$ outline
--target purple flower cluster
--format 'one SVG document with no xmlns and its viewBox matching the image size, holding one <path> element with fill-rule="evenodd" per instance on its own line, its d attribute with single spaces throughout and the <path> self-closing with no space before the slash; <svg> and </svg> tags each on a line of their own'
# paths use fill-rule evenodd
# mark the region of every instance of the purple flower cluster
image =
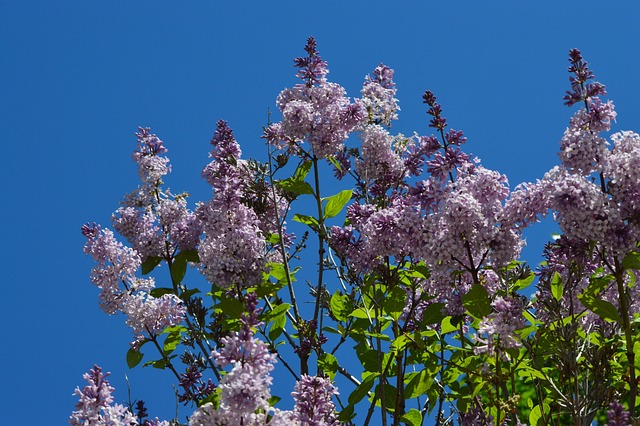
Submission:
<svg viewBox="0 0 640 426">
<path fill-rule="evenodd" d="M 79 400 L 75 407 L 76 409 L 72 414 L 69 420 L 69 425 L 80 426 L 88 425 L 97 426 L 137 426 L 139 423 L 138 418 L 126 407 L 120 404 L 113 404 L 114 399 L 112 395 L 114 389 L 106 379 L 109 373 L 104 374 L 99 366 L 95 365 L 93 369 L 83 375 L 83 377 L 89 384 L 82 389 L 76 388 L 74 394 L 78 396 Z M 156 426 L 169 426 L 169 423 L 165 421 L 160 422 L 157 418 L 153 423 Z"/>
<path fill-rule="evenodd" d="M 221 339 L 223 347 L 212 354 L 217 365 L 221 367 L 231 366 L 231 371 L 224 375 L 218 387 L 220 391 L 220 403 L 217 409 L 210 403 L 204 405 L 197 410 L 190 419 L 189 426 L 229 425 L 234 424 L 241 425 L 261 425 L 267 423 L 267 415 L 272 411 L 268 401 L 271 396 L 270 387 L 272 380 L 270 373 L 276 360 L 276 355 L 271 353 L 265 343 L 254 337 L 253 327 L 259 326 L 258 318 L 257 298 L 254 293 L 246 296 L 246 313 L 241 317 L 242 326 L 241 330 Z M 294 418 L 291 412 L 287 414 L 278 410 L 273 417 L 282 421 L 272 420 L 269 424 L 285 424 L 285 420 Z"/>
<path fill-rule="evenodd" d="M 607 412 L 607 420 L 608 418 L 607 426 L 627 426 L 631 425 L 630 420 L 630 413 L 624 409 L 623 405 L 616 401 L 611 403 L 610 408 Z"/>
<path fill-rule="evenodd" d="M 135 250 L 124 246 L 115 239 L 113 232 L 107 229 L 101 230 L 100 226 L 87 224 L 82 227 L 82 233 L 87 239 L 84 249 L 86 254 L 91 255 L 98 264 L 92 268 L 91 277 L 91 282 L 100 289 L 100 307 L 108 314 L 113 314 L 119 311 L 127 316 L 126 322 L 132 329 L 137 342 L 147 335 L 157 335 L 168 326 L 181 323 L 184 319 L 186 310 L 182 302 L 176 295 L 166 294 L 158 298 L 153 297 L 149 293 L 155 286 L 153 278 L 143 279 L 135 277 L 135 273 L 141 265 L 140 255 Z"/>
<path fill-rule="evenodd" d="M 239 146 L 226 122 L 219 120 L 212 142 L 213 148 L 210 156 L 214 159 L 203 169 L 203 175 L 214 188 L 214 197 L 208 202 L 197 207 L 196 215 L 204 233 L 205 237 L 198 247 L 202 272 L 209 281 L 222 288 L 247 288 L 259 283 L 264 269 L 266 248 L 260 222 L 255 212 L 243 203 L 246 184 L 250 176 L 244 161 L 240 159 L 241 151 Z"/>
<path fill-rule="evenodd" d="M 364 85 L 361 91 L 362 98 L 361 101 L 366 109 L 368 117 L 368 122 L 372 124 L 380 124 L 386 126 L 390 126 L 392 120 L 397 119 L 397 113 L 400 109 L 398 105 L 398 101 L 395 97 L 396 93 L 396 88 L 393 80 L 394 70 L 383 64 L 381 64 L 373 70 L 373 76 L 366 76 Z"/>
<path fill-rule="evenodd" d="M 526 321 L 522 315 L 523 307 L 521 299 L 510 296 L 506 297 L 499 296 L 492 302 L 493 312 L 481 320 L 478 329 L 478 334 L 474 339 L 480 344 L 474 347 L 474 353 L 478 354 L 482 353 L 507 360 L 510 358 L 504 350 L 511 348 L 518 348 L 522 346 L 518 339 L 515 338 L 515 332 L 520 329 L 526 326 Z"/>
<path fill-rule="evenodd" d="M 278 96 L 277 105 L 283 115 L 282 122 L 270 125 L 265 135 L 268 142 L 280 148 L 286 148 L 298 153 L 299 144 L 305 140 L 309 141 L 314 157 L 325 158 L 341 151 L 344 142 L 352 131 L 365 119 L 366 112 L 363 104 L 359 100 L 353 103 L 347 98 L 345 88 L 335 83 L 328 82 L 325 77 L 328 72 L 327 65 L 317 52 L 315 40 L 311 36 L 305 49 L 309 56 L 296 59 L 294 64 L 301 69 L 297 75 L 306 82 L 284 90 Z"/>
<path fill-rule="evenodd" d="M 295 401 L 295 405 L 294 412 L 301 425 L 310 426 L 338 426 L 339 424 L 336 418 L 335 406 L 332 400 L 333 396 L 338 394 L 337 390 L 332 384 L 330 379 L 322 377 L 303 375 L 300 380 L 296 384 L 292 395 Z"/>
<path fill-rule="evenodd" d="M 170 171 L 169 159 L 160 155 L 167 151 L 162 141 L 147 128 L 140 128 L 138 135 L 138 147 L 132 156 L 137 163 L 142 186 L 124 198 L 124 206 L 118 209 L 112 217 L 114 228 L 131 243 L 143 260 L 152 257 L 170 257 L 178 250 L 192 250 L 196 248 L 201 230 L 194 213 L 186 208 L 186 194 L 173 194 L 168 190 L 162 190 L 162 177 Z"/>
</svg>

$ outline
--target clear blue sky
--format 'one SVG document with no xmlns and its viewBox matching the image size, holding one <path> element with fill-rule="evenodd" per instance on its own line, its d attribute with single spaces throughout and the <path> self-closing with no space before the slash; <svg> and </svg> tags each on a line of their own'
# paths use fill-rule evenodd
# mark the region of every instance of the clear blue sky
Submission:
<svg viewBox="0 0 640 426">
<path fill-rule="evenodd" d="M 151 414 L 170 419 L 174 414 L 169 375 L 150 369 L 128 371 L 124 356 L 131 336 L 121 317 L 106 317 L 97 306 L 97 290 L 89 284 L 90 261 L 82 252 L 81 224 L 91 220 L 107 225 L 122 196 L 137 185 L 136 171 L 130 156 L 136 142 L 133 134 L 138 125 L 149 126 L 167 143 L 174 170 L 167 180 L 172 190 L 192 192 L 192 201 L 209 198 L 211 192 L 199 174 L 207 159 L 210 139 L 219 117 L 229 121 L 247 157 L 264 155 L 260 132 L 280 90 L 296 83 L 291 59 L 301 55 L 307 36 L 314 35 L 331 71 L 328 78 L 344 85 L 350 96 L 358 96 L 364 76 L 382 61 L 395 69 L 401 112 L 393 131 L 430 133 L 421 94 L 428 88 L 436 94 L 451 127 L 464 130 L 469 139 L 466 148 L 482 159 L 485 166 L 506 173 L 512 186 L 539 178 L 557 161 L 558 142 L 574 110 L 564 107 L 562 97 L 568 86 L 567 50 L 580 48 L 617 107 L 618 121 L 613 130 L 640 130 L 640 24 L 640 3 L 633 1 L 604 2 L 524 1 L 346 1 L 304 2 L 212 1 L 190 2 L 150 1 L 0 1 L 0 179 L 2 191 L 0 263 L 2 269 L 0 380 L 3 390 L 1 423 L 9 425 L 65 424 L 76 400 L 71 394 L 85 372 L 96 362 L 109 372 L 119 401 L 128 398 L 124 374 L 129 376 L 133 397 L 149 400 Z M 550 230 L 540 226 L 528 234 L 529 247 L 524 254 L 535 261 Z M 274 387 L 274 392 L 286 398 L 291 389 Z"/>
</svg>

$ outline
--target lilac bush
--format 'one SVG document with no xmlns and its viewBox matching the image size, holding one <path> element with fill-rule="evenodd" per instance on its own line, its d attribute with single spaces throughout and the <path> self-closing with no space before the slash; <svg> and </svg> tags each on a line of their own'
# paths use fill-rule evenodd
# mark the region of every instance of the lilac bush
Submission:
<svg viewBox="0 0 640 426">
<path fill-rule="evenodd" d="M 480 160 L 464 151 L 469 141 L 461 130 L 452 129 L 435 94 L 427 90 L 423 95 L 432 134 L 393 134 L 390 127 L 400 112 L 393 69 L 381 63 L 365 78 L 359 98 L 348 98 L 344 88 L 328 79 L 328 66 L 310 37 L 303 56 L 294 60 L 299 83 L 282 91 L 275 100 L 282 119 L 264 126 L 267 160 L 245 159 L 228 123 L 217 121 L 209 162 L 201 173 L 213 190 L 212 197 L 189 210 L 186 193 L 175 194 L 163 186 L 171 168 L 164 143 L 147 128 L 139 128 L 134 156 L 141 182 L 113 215 L 113 227 L 129 245 L 117 240 L 114 232 L 95 224 L 82 226 L 86 252 L 96 260 L 90 280 L 100 291 L 100 307 L 108 314 L 122 313 L 134 334 L 126 359 L 131 369 L 147 358 L 145 365 L 170 371 L 179 387 L 178 400 L 188 408 L 184 419 L 172 419 L 170 424 L 211 425 L 408 425 L 633 424 L 638 414 L 640 294 L 636 284 L 640 265 L 640 136 L 628 130 L 606 136 L 618 116 L 612 101 L 601 99 L 607 92 L 576 48 L 569 52 L 570 87 L 564 98 L 566 106 L 578 108 L 560 138 L 559 163 L 536 182 L 510 186 L 505 175 L 483 166 Z M 112 389 L 97 366 L 85 376 L 90 386 L 75 392 L 80 398 L 70 424 L 169 424 L 147 418 L 146 408 L 113 404 Z M 520 259 L 524 230 L 550 213 L 563 232 L 544 247 L 545 262 L 534 271 Z M 272 374 L 277 367 L 296 380 L 289 409 L 279 407 Z M 195 287 L 193 274 L 200 272 L 207 289 Z M 326 179 L 332 170 L 336 182 Z M 163 264 L 167 277 L 159 276 Z"/>
</svg>

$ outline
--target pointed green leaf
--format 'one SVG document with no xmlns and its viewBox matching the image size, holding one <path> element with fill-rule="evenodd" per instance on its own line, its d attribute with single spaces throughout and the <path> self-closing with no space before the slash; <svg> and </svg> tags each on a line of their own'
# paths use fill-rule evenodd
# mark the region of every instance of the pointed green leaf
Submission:
<svg viewBox="0 0 640 426">
<path fill-rule="evenodd" d="M 126 361 L 129 368 L 131 369 L 138 365 L 140 363 L 144 356 L 140 351 L 132 349 L 129 349 L 126 355 Z"/>
<path fill-rule="evenodd" d="M 489 295 L 485 287 L 480 284 L 474 284 L 468 292 L 468 293 L 462 296 L 462 301 L 463 305 L 470 314 L 476 318 L 482 318 L 491 313 L 492 308 L 491 307 Z"/>
<path fill-rule="evenodd" d="M 406 305 L 407 294 L 405 290 L 398 286 L 396 286 L 388 293 L 384 301 L 383 310 L 387 315 L 391 316 L 394 320 L 398 320 L 402 313 Z"/>
<path fill-rule="evenodd" d="M 353 310 L 352 304 L 350 298 L 346 295 L 342 295 L 337 291 L 331 298 L 330 302 L 331 312 L 335 318 L 339 321 L 347 321 L 349 318 L 349 316 Z"/>
<path fill-rule="evenodd" d="M 401 417 L 401 421 L 406 424 L 404 425 L 411 426 L 420 426 L 422 423 L 422 415 L 420 411 L 414 408 L 413 408 L 406 413 Z"/>
<path fill-rule="evenodd" d="M 297 168 L 294 174 L 294 179 L 300 181 L 304 180 L 308 174 L 312 167 L 313 162 L 311 161 L 306 161 Z"/>
<path fill-rule="evenodd" d="M 532 270 L 527 276 L 523 278 L 518 280 L 514 283 L 513 290 L 516 291 L 521 290 L 528 287 L 533 281 L 535 277 L 535 274 Z"/>
<path fill-rule="evenodd" d="M 622 323 L 622 319 L 616 307 L 612 303 L 602 299 L 593 297 L 585 292 L 579 295 L 578 298 L 583 305 L 604 320 L 610 322 L 614 322 L 620 324 Z"/>
<path fill-rule="evenodd" d="M 276 306 L 270 311 L 265 313 L 263 316 L 264 321 L 268 322 L 275 318 L 282 316 L 284 316 L 288 310 L 291 306 L 291 304 L 287 303 L 283 303 Z"/>
<path fill-rule="evenodd" d="M 557 272 L 554 273 L 551 283 L 551 292 L 552 296 L 557 300 L 555 301 L 560 301 L 562 298 L 564 291 L 561 275 Z"/>
<path fill-rule="evenodd" d="M 543 409 L 545 414 L 549 414 L 550 408 L 548 404 L 543 404 L 541 409 L 541 405 L 537 405 L 532 409 L 530 414 L 529 417 L 529 424 L 532 426 L 537 426 L 539 421 L 542 417 L 543 413 Z"/>
<path fill-rule="evenodd" d="M 327 203 L 324 210 L 324 219 L 334 217 L 339 214 L 342 209 L 348 202 L 351 198 L 353 190 L 344 190 L 336 194 L 327 198 Z"/>
<path fill-rule="evenodd" d="M 273 341 L 279 337 L 282 333 L 286 324 L 287 319 L 285 315 L 275 317 L 271 323 L 271 327 L 269 331 L 269 338 Z"/>
<path fill-rule="evenodd" d="M 293 220 L 307 225 L 316 230 L 319 225 L 319 223 L 317 219 L 311 216 L 298 214 L 294 214 L 293 219 Z"/>
<path fill-rule="evenodd" d="M 405 397 L 408 399 L 415 398 L 426 393 L 431 386 L 434 382 L 434 378 L 427 369 L 423 369 L 423 370 L 415 374 L 411 379 L 407 385 L 405 389 Z"/>
<path fill-rule="evenodd" d="M 368 393 L 372 387 L 377 376 L 378 376 L 377 372 L 366 377 L 356 389 L 349 395 L 348 399 L 349 405 L 354 405 L 361 401 Z"/>
<path fill-rule="evenodd" d="M 166 294 L 174 294 L 174 290 L 172 288 L 168 288 L 158 287 L 160 288 L 155 288 L 150 291 L 149 293 L 152 297 L 159 298 Z"/>
<path fill-rule="evenodd" d="M 295 180 L 291 178 L 288 178 L 277 183 L 277 186 L 281 188 L 286 191 L 290 192 L 297 195 L 308 194 L 312 194 L 314 193 L 313 189 L 309 183 L 302 181 Z"/>
<path fill-rule="evenodd" d="M 633 251 L 628 254 L 627 254 L 623 260 L 622 265 L 623 269 L 625 270 L 629 269 L 640 270 L 640 253 L 638 253 Z"/>
<path fill-rule="evenodd" d="M 429 305 L 424 309 L 423 314 L 423 324 L 427 325 L 440 323 L 446 316 L 442 311 L 446 305 L 443 303 L 437 302 Z"/>
<path fill-rule="evenodd" d="M 334 379 L 339 366 L 338 363 L 337 358 L 333 355 L 329 353 L 323 353 L 318 359 L 318 366 L 324 373 L 328 375 L 331 380 Z"/>
<path fill-rule="evenodd" d="M 141 267 L 141 271 L 143 275 L 149 274 L 158 264 L 164 259 L 161 257 L 149 257 L 142 263 Z"/>
</svg>

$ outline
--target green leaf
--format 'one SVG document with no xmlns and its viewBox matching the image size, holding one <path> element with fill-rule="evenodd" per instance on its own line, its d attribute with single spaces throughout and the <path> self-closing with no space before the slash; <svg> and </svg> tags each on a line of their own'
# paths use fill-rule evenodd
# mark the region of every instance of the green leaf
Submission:
<svg viewBox="0 0 640 426">
<path fill-rule="evenodd" d="M 164 259 L 161 257 L 149 257 L 142 263 L 141 268 L 141 270 L 143 275 L 149 274 L 156 266 L 160 264 L 160 262 Z"/>
<path fill-rule="evenodd" d="M 277 317 L 273 319 L 270 331 L 269 332 L 269 338 L 273 341 L 279 337 L 282 333 L 286 324 L 287 319 L 285 315 Z"/>
<path fill-rule="evenodd" d="M 348 423 L 354 416 L 354 412 L 355 408 L 353 404 L 349 404 L 341 410 L 338 416 L 338 420 L 342 423 Z"/>
<path fill-rule="evenodd" d="M 126 355 L 126 361 L 129 368 L 131 369 L 138 365 L 142 360 L 144 355 L 139 351 L 133 349 L 129 349 Z"/>
<path fill-rule="evenodd" d="M 171 272 L 172 282 L 176 285 L 181 283 L 186 273 L 187 267 L 187 261 L 186 256 L 184 256 L 180 252 L 174 259 L 171 268 Z"/>
<path fill-rule="evenodd" d="M 379 374 L 375 373 L 371 374 L 364 379 L 348 397 L 348 401 L 350 405 L 354 405 L 361 401 L 368 393 L 372 387 L 376 378 Z"/>
<path fill-rule="evenodd" d="M 562 298 L 564 291 L 564 289 L 561 276 L 558 272 L 555 272 L 552 279 L 551 284 L 551 293 L 554 298 L 559 302 Z"/>
<path fill-rule="evenodd" d="M 550 408 L 548 404 L 543 404 L 541 409 L 541 405 L 537 405 L 532 409 L 530 414 L 529 417 L 529 422 L 530 426 L 537 426 L 538 422 L 542 417 L 543 411 L 541 410 L 544 410 L 544 414 L 548 414 L 550 410 Z"/>
<path fill-rule="evenodd" d="M 427 325 L 439 323 L 447 316 L 441 312 L 445 306 L 444 303 L 437 302 L 431 304 L 427 306 L 423 312 L 423 324 Z"/>
<path fill-rule="evenodd" d="M 393 318 L 394 320 L 398 320 L 401 315 L 406 304 L 407 295 L 405 290 L 404 290 L 398 286 L 396 286 L 388 293 L 384 301 L 383 310 L 387 314 Z"/>
<path fill-rule="evenodd" d="M 161 360 L 150 361 L 146 362 L 143 366 L 145 367 L 150 365 L 151 366 L 158 369 L 165 369 L 167 365 L 167 362 L 163 359 L 159 359 Z"/>
<path fill-rule="evenodd" d="M 225 314 L 234 319 L 239 319 L 244 311 L 244 305 L 238 300 L 233 298 L 227 297 L 223 297 L 218 304 L 217 308 Z"/>
<path fill-rule="evenodd" d="M 630 269 L 639 270 L 640 270 L 640 253 L 638 253 L 633 251 L 628 254 L 625 257 L 622 262 L 622 266 L 624 270 Z"/>
<path fill-rule="evenodd" d="M 327 198 L 327 203 L 324 210 L 324 219 L 334 217 L 339 214 L 342 209 L 348 202 L 351 198 L 353 190 L 344 190 L 334 195 Z"/>
<path fill-rule="evenodd" d="M 317 219 L 312 216 L 298 214 L 294 214 L 293 219 L 295 221 L 305 224 L 309 226 L 313 229 L 317 229 L 319 227 L 319 223 Z"/>
<path fill-rule="evenodd" d="M 459 325 L 460 321 L 459 321 L 458 317 L 454 317 L 448 316 L 443 319 L 441 325 L 441 332 L 442 334 L 446 334 L 459 331 Z"/>
<path fill-rule="evenodd" d="M 515 282 L 512 289 L 515 291 L 518 291 L 528 287 L 533 281 L 535 277 L 535 273 L 532 271 L 525 277 L 520 279 Z"/>
<path fill-rule="evenodd" d="M 288 310 L 291 306 L 291 304 L 287 303 L 283 303 L 276 306 L 270 311 L 265 313 L 263 317 L 264 321 L 268 322 L 275 318 L 282 316 L 284 316 Z"/>
<path fill-rule="evenodd" d="M 328 156 L 327 159 L 338 171 L 342 171 L 342 166 L 334 156 Z"/>
<path fill-rule="evenodd" d="M 420 411 L 414 408 L 413 408 L 407 412 L 402 416 L 400 420 L 408 426 L 420 426 L 422 423 L 422 415 Z"/>
<path fill-rule="evenodd" d="M 167 288 L 159 287 L 161 288 L 156 288 L 152 289 L 149 293 L 152 297 L 157 298 L 161 297 L 166 294 L 174 294 L 174 290 L 171 288 Z"/>
<path fill-rule="evenodd" d="M 306 161 L 297 168 L 294 174 L 294 179 L 300 181 L 305 179 L 312 167 L 313 162 L 311 161 Z"/>
<path fill-rule="evenodd" d="M 339 367 L 337 359 L 335 356 L 329 353 L 323 353 L 318 359 L 318 366 L 324 373 L 328 375 L 331 380 L 334 379 Z"/>
<path fill-rule="evenodd" d="M 424 369 L 414 375 L 411 379 L 407 385 L 405 389 L 405 397 L 408 399 L 415 398 L 424 394 L 430 388 L 434 381 L 434 377 L 430 373 L 428 370 Z"/>
<path fill-rule="evenodd" d="M 403 334 L 394 339 L 392 343 L 390 348 L 392 352 L 397 353 L 404 350 L 407 346 L 412 345 L 414 341 L 404 334 Z"/>
<path fill-rule="evenodd" d="M 342 295 L 337 291 L 331 298 L 330 303 L 331 311 L 334 317 L 339 321 L 347 321 L 349 318 L 349 316 L 353 310 L 353 307 L 350 298 L 346 295 Z"/>
<path fill-rule="evenodd" d="M 309 183 L 303 181 L 295 180 L 292 178 L 288 178 L 277 183 L 277 186 L 284 190 L 292 193 L 297 195 L 308 194 L 312 194 L 314 193 L 313 189 Z"/>
<path fill-rule="evenodd" d="M 358 308 L 351 313 L 350 316 L 357 318 L 363 319 L 367 319 L 371 320 L 373 317 L 374 312 L 371 310 L 366 310 L 363 308 Z"/>
<path fill-rule="evenodd" d="M 622 320 L 617 308 L 610 302 L 592 296 L 586 292 L 578 295 L 578 298 L 583 305 L 590 310 L 595 313 L 601 318 L 606 321 L 621 324 Z"/>
<path fill-rule="evenodd" d="M 179 297 L 184 301 L 187 301 L 191 296 L 195 294 L 200 293 L 200 290 L 196 288 L 192 289 L 190 289 L 185 291 L 181 293 Z"/>
<path fill-rule="evenodd" d="M 168 333 L 168 335 L 164 342 L 163 349 L 166 354 L 172 353 L 181 342 L 182 338 L 182 330 L 179 328 L 172 328 Z"/>
<path fill-rule="evenodd" d="M 489 295 L 485 287 L 480 284 L 476 284 L 471 287 L 468 293 L 462 296 L 462 301 L 463 305 L 472 316 L 476 318 L 482 318 L 491 313 L 492 308 L 491 307 Z"/>
</svg>

